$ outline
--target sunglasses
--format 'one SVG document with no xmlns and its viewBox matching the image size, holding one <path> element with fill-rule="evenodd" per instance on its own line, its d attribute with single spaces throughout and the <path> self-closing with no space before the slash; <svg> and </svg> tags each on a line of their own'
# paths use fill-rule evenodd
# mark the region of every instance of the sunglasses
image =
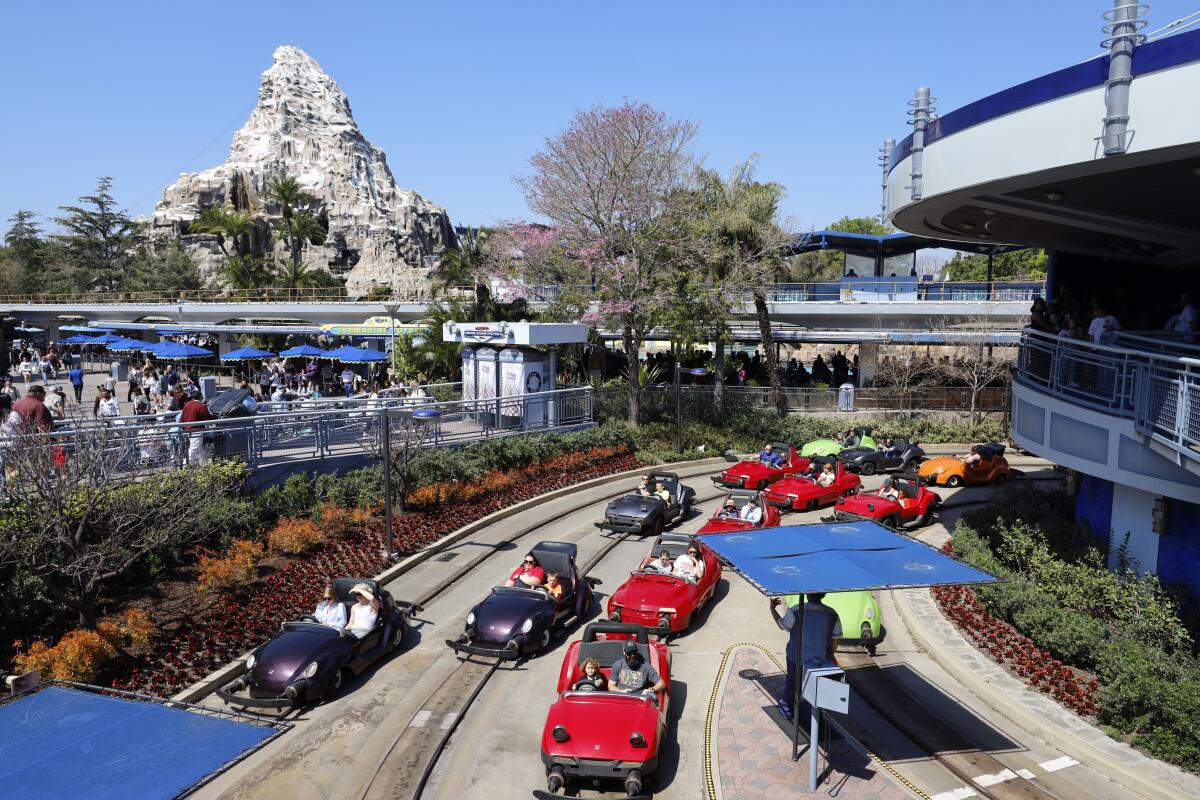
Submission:
<svg viewBox="0 0 1200 800">
<path fill-rule="evenodd" d="M 531 565 L 535 563 L 532 559 L 526 559 L 523 563 Z"/>
</svg>

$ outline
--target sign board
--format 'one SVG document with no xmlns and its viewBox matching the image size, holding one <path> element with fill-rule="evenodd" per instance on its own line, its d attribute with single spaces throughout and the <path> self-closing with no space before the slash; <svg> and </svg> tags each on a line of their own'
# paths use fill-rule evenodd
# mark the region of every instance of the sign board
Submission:
<svg viewBox="0 0 1200 800">
<path fill-rule="evenodd" d="M 554 345 L 586 342 L 589 329 L 587 325 L 580 323 L 477 322 L 448 322 L 443 324 L 442 333 L 443 341 L 465 343 L 486 343 L 493 346 Z"/>
<path fill-rule="evenodd" d="M 393 322 L 388 316 L 374 316 L 368 318 L 359 324 L 328 324 L 320 326 L 321 332 L 329 335 L 340 336 L 365 336 L 382 337 L 414 335 L 428 332 L 428 326 L 418 323 L 395 323 L 393 329 Z"/>
</svg>

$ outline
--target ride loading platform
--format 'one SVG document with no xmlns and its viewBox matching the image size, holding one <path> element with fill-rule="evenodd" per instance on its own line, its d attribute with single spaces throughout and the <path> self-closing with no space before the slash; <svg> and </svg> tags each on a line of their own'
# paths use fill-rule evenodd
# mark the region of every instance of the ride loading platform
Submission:
<svg viewBox="0 0 1200 800">
<path fill-rule="evenodd" d="M 992 754 L 1020 752 L 1019 746 L 898 659 L 883 657 L 889 650 L 909 647 L 906 636 L 895 642 L 885 634 L 877 661 L 859 643 L 838 643 L 833 662 L 811 654 L 824 651 L 801 626 L 805 615 L 797 615 L 799 628 L 790 643 L 796 649 L 803 640 L 807 675 L 800 675 L 790 706 L 801 711 L 789 721 L 778 710 L 785 688 L 785 662 L 769 649 L 754 643 L 735 643 L 725 651 L 709 701 L 704 760 L 705 796 L 714 800 L 828 797 L 862 799 L 920 798 L 928 800 L 975 797 L 999 799 L 1054 797 L 1020 771 L 1009 769 Z M 707 536 L 705 541 L 728 564 L 766 597 L 786 597 L 790 606 L 799 594 L 917 588 L 942 585 L 991 583 L 998 580 L 931 547 L 869 521 L 780 527 L 768 531 Z M 816 700 L 817 714 L 803 708 L 802 697 Z"/>
</svg>

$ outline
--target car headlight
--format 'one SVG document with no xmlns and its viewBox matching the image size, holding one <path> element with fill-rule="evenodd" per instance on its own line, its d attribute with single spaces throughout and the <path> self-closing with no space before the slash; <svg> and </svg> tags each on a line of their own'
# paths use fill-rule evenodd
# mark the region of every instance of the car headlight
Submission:
<svg viewBox="0 0 1200 800">
<path fill-rule="evenodd" d="M 317 672 L 319 667 L 318 663 L 314 661 L 315 662 L 310 663 L 303 673 L 306 678 L 312 678 Z"/>
<path fill-rule="evenodd" d="M 468 613 L 466 617 L 466 623 L 468 627 L 474 625 L 476 617 L 473 611 Z"/>
<path fill-rule="evenodd" d="M 521 632 L 527 634 L 532 630 L 533 626 L 533 622 L 532 618 L 525 621 L 521 628 Z"/>
<path fill-rule="evenodd" d="M 865 619 L 869 620 L 874 619 L 876 613 L 874 607 L 868 606 L 865 611 L 864 614 Z"/>
<path fill-rule="evenodd" d="M 254 668 L 257 662 L 256 654 L 252 653 L 246 658 L 246 667 L 249 671 Z"/>
</svg>

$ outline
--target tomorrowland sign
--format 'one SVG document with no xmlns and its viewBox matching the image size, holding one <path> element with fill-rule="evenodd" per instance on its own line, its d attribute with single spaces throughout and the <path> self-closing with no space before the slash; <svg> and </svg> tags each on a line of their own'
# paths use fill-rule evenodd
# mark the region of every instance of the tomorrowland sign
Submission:
<svg viewBox="0 0 1200 800">
<path fill-rule="evenodd" d="M 417 323 L 397 323 L 393 326 L 393 322 L 388 316 L 376 316 L 365 319 L 361 324 L 329 324 L 320 326 L 322 333 L 335 336 L 358 336 L 381 337 L 415 335 L 428 332 L 427 326 Z"/>
</svg>

